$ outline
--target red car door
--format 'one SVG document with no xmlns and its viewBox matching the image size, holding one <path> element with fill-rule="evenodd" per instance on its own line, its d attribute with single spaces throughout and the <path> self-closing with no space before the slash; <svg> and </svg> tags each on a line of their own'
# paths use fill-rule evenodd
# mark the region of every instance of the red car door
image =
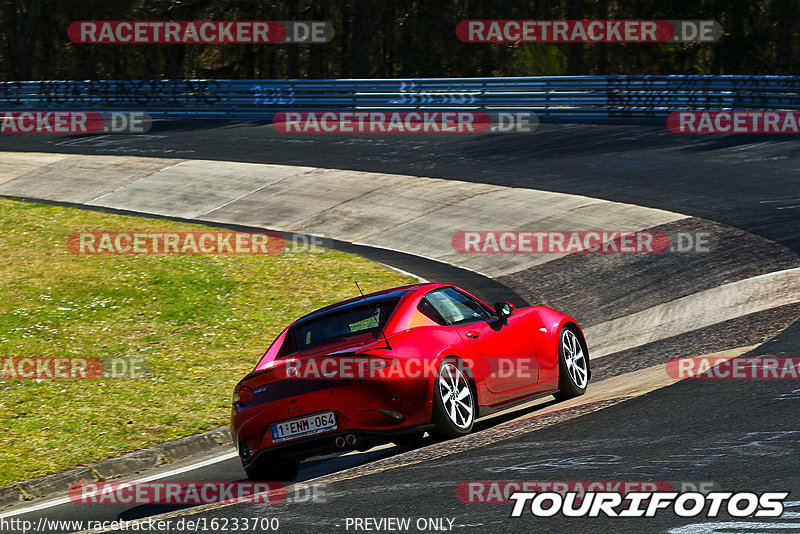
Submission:
<svg viewBox="0 0 800 534">
<path fill-rule="evenodd" d="M 457 330 L 463 341 L 465 349 L 465 355 L 485 377 L 486 388 L 493 393 L 502 393 L 533 384 L 538 381 L 539 370 L 534 345 L 523 321 L 512 315 L 504 321 L 497 318 L 494 311 L 472 297 L 452 287 L 447 287 L 433 290 L 425 296 L 425 300 L 436 310 L 445 324 Z"/>
<path fill-rule="evenodd" d="M 498 394 L 537 383 L 539 374 L 538 363 L 533 344 L 521 321 L 515 321 L 513 315 L 507 319 L 507 324 L 502 325 L 500 320 L 496 318 L 463 325 L 456 327 L 464 342 L 465 349 L 470 358 L 476 361 L 485 361 L 491 371 L 485 380 L 486 387 L 492 392 Z"/>
</svg>

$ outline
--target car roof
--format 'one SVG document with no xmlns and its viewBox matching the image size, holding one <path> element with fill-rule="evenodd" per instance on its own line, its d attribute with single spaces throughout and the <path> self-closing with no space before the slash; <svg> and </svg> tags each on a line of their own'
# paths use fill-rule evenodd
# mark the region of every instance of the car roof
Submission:
<svg viewBox="0 0 800 534">
<path fill-rule="evenodd" d="M 434 289 L 438 287 L 448 286 L 452 284 L 434 283 L 420 283 L 392 288 L 370 293 L 363 296 L 358 296 L 335 303 L 311 312 L 301 317 L 292 323 L 292 326 L 299 325 L 334 311 L 341 311 L 362 305 L 365 300 L 369 303 L 375 303 L 390 299 L 400 298 L 410 293 L 426 289 Z"/>
</svg>

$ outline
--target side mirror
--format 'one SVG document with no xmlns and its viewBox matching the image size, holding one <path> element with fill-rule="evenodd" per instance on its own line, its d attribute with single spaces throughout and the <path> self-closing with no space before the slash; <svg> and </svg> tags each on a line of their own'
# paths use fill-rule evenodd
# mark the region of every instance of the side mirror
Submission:
<svg viewBox="0 0 800 534">
<path fill-rule="evenodd" d="M 513 314 L 515 308 L 512 303 L 506 302 L 498 302 L 494 304 L 494 309 L 496 314 L 500 319 L 504 321 Z"/>
</svg>

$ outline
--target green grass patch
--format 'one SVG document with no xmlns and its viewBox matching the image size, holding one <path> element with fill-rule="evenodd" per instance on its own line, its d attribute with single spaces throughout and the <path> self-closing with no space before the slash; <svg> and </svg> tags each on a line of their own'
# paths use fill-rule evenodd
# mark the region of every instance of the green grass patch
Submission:
<svg viewBox="0 0 800 534">
<path fill-rule="evenodd" d="M 0 199 L 0 357 L 145 357 L 153 375 L 139 380 L 0 380 L 0 485 L 55 472 L 219 427 L 227 423 L 233 385 L 250 370 L 285 324 L 314 309 L 356 295 L 355 280 L 366 292 L 410 283 L 414 280 L 360 257 L 339 252 L 257 255 L 74 255 L 66 249 L 67 235 L 82 231 L 205 231 L 206 226 L 125 216 Z"/>
</svg>

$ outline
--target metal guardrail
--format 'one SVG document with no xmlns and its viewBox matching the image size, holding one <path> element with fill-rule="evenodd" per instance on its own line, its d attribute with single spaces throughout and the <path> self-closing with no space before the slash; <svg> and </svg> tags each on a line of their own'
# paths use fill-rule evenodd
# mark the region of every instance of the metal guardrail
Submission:
<svg viewBox="0 0 800 534">
<path fill-rule="evenodd" d="M 278 112 L 287 110 L 404 109 L 479 109 L 491 111 L 532 111 L 542 118 L 569 119 L 613 119 L 660 118 L 677 109 L 800 109 L 800 76 L 728 76 L 557 76 L 494 78 L 362 79 L 311 80 L 185 80 L 21 81 L 0 82 L 0 110 L 25 109 L 63 109 L 144 110 L 155 118 L 213 118 L 268 119 Z"/>
</svg>

